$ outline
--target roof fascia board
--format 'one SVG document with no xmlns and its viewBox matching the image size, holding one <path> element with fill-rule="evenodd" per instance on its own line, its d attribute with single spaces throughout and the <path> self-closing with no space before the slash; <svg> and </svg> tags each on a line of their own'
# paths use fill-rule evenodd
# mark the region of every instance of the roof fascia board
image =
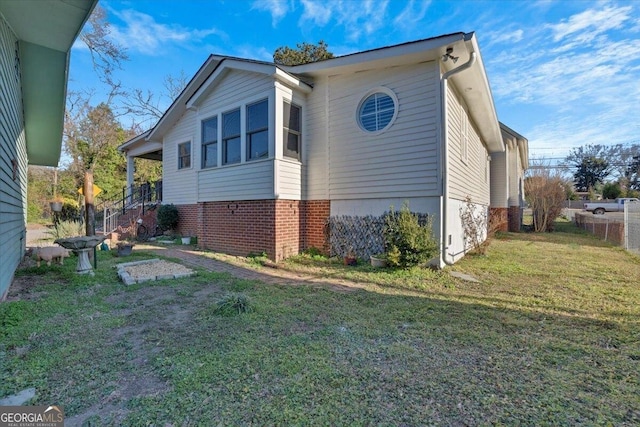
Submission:
<svg viewBox="0 0 640 427">
<path fill-rule="evenodd" d="M 312 92 L 313 88 L 308 84 L 293 76 L 287 72 L 277 67 L 276 66 L 274 76 L 277 80 L 286 85 L 295 89 L 297 89 L 307 94 Z"/>
<path fill-rule="evenodd" d="M 361 52 L 351 54 L 317 62 L 294 66 L 281 66 L 283 70 L 295 74 L 305 74 L 314 75 L 339 73 L 343 69 L 347 69 L 357 66 L 370 68 L 372 66 L 367 64 L 374 62 L 383 62 L 393 60 L 397 64 L 401 57 L 406 56 L 423 55 L 427 52 L 432 52 L 434 55 L 434 59 L 440 55 L 440 51 L 443 47 L 459 41 L 464 40 L 465 33 L 455 33 L 453 34 L 417 41 Z"/>
<path fill-rule="evenodd" d="M 141 142 L 144 143 L 147 139 L 147 137 L 151 131 L 152 130 L 148 130 L 134 137 L 117 147 L 119 151 L 124 152 L 128 151 L 131 147 L 136 145 Z"/>
<path fill-rule="evenodd" d="M 472 32 L 465 35 L 465 45 L 467 52 L 465 55 L 470 55 L 471 52 L 476 52 L 476 62 L 469 70 L 456 74 L 450 78 L 458 87 L 461 94 L 467 105 L 475 106 L 469 110 L 479 129 L 489 153 L 504 152 L 505 148 L 489 83 L 475 33 Z M 468 59 L 461 56 L 459 60 L 464 61 Z"/>
<path fill-rule="evenodd" d="M 310 93 L 312 89 L 310 86 L 288 73 L 280 69 L 274 64 L 260 63 L 233 58 L 224 58 L 216 69 L 197 90 L 186 103 L 186 108 L 189 109 L 198 107 L 217 85 L 228 72 L 232 70 L 238 70 L 268 75 L 272 76 L 286 85 L 300 90 L 306 93 Z"/>
<path fill-rule="evenodd" d="M 180 117 L 186 110 L 185 106 L 186 102 L 201 85 L 206 79 L 219 65 L 222 58 L 218 56 L 210 55 L 193 77 L 187 84 L 183 90 L 173 102 L 156 124 L 149 132 L 146 140 L 161 140 L 163 132 L 169 129 L 173 123 L 172 118 L 176 116 Z"/>
</svg>

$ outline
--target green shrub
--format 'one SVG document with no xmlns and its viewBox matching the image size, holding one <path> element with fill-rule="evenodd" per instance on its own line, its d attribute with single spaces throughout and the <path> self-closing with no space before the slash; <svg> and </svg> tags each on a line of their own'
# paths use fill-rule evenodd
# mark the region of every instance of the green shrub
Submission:
<svg viewBox="0 0 640 427">
<path fill-rule="evenodd" d="M 163 205 L 158 208 L 157 215 L 157 223 L 161 230 L 171 230 L 176 228 L 178 224 L 179 218 L 179 213 L 178 209 L 175 205 L 171 204 Z"/>
<path fill-rule="evenodd" d="M 399 212 L 393 210 L 392 206 L 390 211 L 385 217 L 385 224 L 383 232 L 387 254 L 388 263 L 392 266 L 401 267 L 409 267 L 424 264 L 434 257 L 438 252 L 438 242 L 433 238 L 432 231 L 432 222 L 430 217 L 421 225 L 417 214 L 411 213 L 408 206 L 405 202 Z"/>
<path fill-rule="evenodd" d="M 214 314 L 222 316 L 232 316 L 252 311 L 249 298 L 243 294 L 232 293 L 227 295 L 217 302 L 217 305 L 213 312 Z"/>
<path fill-rule="evenodd" d="M 306 249 L 305 249 L 303 253 L 311 257 L 325 257 L 325 254 L 319 249 L 315 247 L 312 246 Z"/>
</svg>

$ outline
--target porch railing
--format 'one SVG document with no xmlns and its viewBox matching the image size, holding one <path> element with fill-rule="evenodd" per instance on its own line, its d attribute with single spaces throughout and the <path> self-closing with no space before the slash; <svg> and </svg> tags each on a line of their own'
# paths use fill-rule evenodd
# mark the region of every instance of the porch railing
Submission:
<svg viewBox="0 0 640 427">
<path fill-rule="evenodd" d="M 116 230 L 119 224 L 119 218 L 131 209 L 138 209 L 143 216 L 149 207 L 156 206 L 162 199 L 162 180 L 151 183 L 138 184 L 123 188 L 121 198 L 103 202 L 100 209 L 96 209 L 96 216 L 100 216 L 103 218 L 95 218 L 98 224 L 102 223 L 102 229 L 104 234 L 110 233 Z"/>
</svg>

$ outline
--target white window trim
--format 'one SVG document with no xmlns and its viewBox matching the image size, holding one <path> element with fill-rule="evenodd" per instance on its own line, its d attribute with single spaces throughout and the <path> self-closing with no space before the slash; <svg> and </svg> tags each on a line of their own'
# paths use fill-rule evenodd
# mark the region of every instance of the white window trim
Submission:
<svg viewBox="0 0 640 427">
<path fill-rule="evenodd" d="M 248 121 L 248 108 L 253 105 L 264 102 L 268 103 L 267 104 L 267 129 L 266 127 L 267 135 L 267 156 L 265 157 L 251 159 L 248 152 L 247 153 L 249 144 L 248 137 L 249 132 L 247 128 L 247 123 L 245 122 L 245 129 L 244 133 L 245 145 L 245 163 L 249 162 L 253 162 L 270 158 L 270 146 L 269 142 L 271 129 L 272 126 L 270 120 L 271 113 L 270 112 L 271 105 L 269 101 L 269 97 L 266 97 L 254 102 L 244 104 L 245 114 L 245 121 Z"/>
<path fill-rule="evenodd" d="M 399 103 L 396 94 L 389 88 L 381 86 L 368 90 L 361 98 L 356 109 L 354 117 L 357 128 L 362 132 L 368 135 L 379 135 L 385 132 L 392 127 L 397 117 L 399 109 Z M 376 93 L 382 93 L 391 97 L 394 103 L 394 113 L 388 124 L 382 129 L 375 131 L 366 130 L 361 124 L 360 117 L 360 111 L 364 102 L 372 95 Z"/>
<path fill-rule="evenodd" d="M 194 168 L 194 157 L 193 153 L 194 145 L 192 140 L 187 140 L 185 141 L 179 142 L 176 147 L 177 153 L 176 166 L 176 170 L 179 171 L 189 170 Z M 190 155 L 190 165 L 191 166 L 187 167 L 180 168 L 180 146 L 187 143 L 190 144 L 189 157 Z"/>
<path fill-rule="evenodd" d="M 273 91 L 266 91 L 256 94 L 241 101 L 236 103 L 226 103 L 217 107 L 216 109 L 207 109 L 208 112 L 206 116 L 198 117 L 199 134 L 198 138 L 199 144 L 198 150 L 202 151 L 202 136 L 201 127 L 203 121 L 216 117 L 218 118 L 218 142 L 217 165 L 212 167 L 202 168 L 200 158 L 198 170 L 203 171 L 208 171 L 231 167 L 268 160 L 276 158 L 273 146 L 273 141 L 275 133 L 274 126 L 274 102 L 275 96 Z M 246 157 L 246 108 L 250 105 L 266 99 L 268 103 L 269 125 L 269 154 L 267 158 L 257 159 L 248 161 Z M 240 133 L 241 144 L 241 161 L 237 163 L 226 164 L 222 164 L 222 132 L 223 122 L 222 115 L 240 108 L 241 134 Z"/>
<path fill-rule="evenodd" d="M 200 127 L 200 132 L 199 136 L 200 140 L 200 170 L 206 170 L 211 169 L 219 167 L 220 163 L 220 152 L 221 146 L 220 141 L 221 133 L 221 129 L 220 123 L 221 119 L 221 115 L 217 113 L 206 117 L 199 119 Z M 203 153 L 204 142 L 202 138 L 202 127 L 204 122 L 212 119 L 216 118 L 217 122 L 216 131 L 216 142 L 217 146 L 216 155 L 216 165 L 214 166 L 203 167 L 202 163 L 204 158 Z"/>
<path fill-rule="evenodd" d="M 246 128 L 245 129 L 244 121 L 246 120 L 246 116 L 243 111 L 246 107 L 246 103 L 242 105 L 238 106 L 220 113 L 220 128 L 223 133 L 224 131 L 224 115 L 227 114 L 234 113 L 235 111 L 239 111 L 240 119 L 240 131 L 239 135 L 240 141 L 240 162 L 226 163 L 223 161 L 225 146 L 225 140 L 223 136 L 220 142 L 220 158 L 221 162 L 218 164 L 222 167 L 245 163 L 245 157 L 242 151 L 246 145 L 244 143 L 245 137 L 244 133 Z"/>
<path fill-rule="evenodd" d="M 303 140 L 304 110 L 303 106 L 300 103 L 288 98 L 284 97 L 281 100 L 281 107 L 283 107 L 283 103 L 287 103 L 300 109 L 300 126 L 299 137 L 298 158 L 289 157 L 284 154 L 284 146 L 285 142 L 283 137 L 281 142 L 282 148 L 282 159 L 297 163 L 302 164 L 303 149 L 302 151 Z M 284 135 L 284 114 L 282 114 L 280 126 L 280 130 L 282 131 L 282 135 Z"/>
</svg>

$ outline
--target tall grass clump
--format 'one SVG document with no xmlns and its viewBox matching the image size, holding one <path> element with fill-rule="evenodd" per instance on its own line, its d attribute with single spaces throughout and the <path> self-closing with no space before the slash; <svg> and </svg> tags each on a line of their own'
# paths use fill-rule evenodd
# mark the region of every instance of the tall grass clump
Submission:
<svg viewBox="0 0 640 427">
<path fill-rule="evenodd" d="M 221 316 L 233 316 L 252 311 L 250 300 L 246 295 L 237 293 L 232 293 L 225 296 L 217 302 L 215 309 L 213 310 L 213 314 Z"/>
</svg>

